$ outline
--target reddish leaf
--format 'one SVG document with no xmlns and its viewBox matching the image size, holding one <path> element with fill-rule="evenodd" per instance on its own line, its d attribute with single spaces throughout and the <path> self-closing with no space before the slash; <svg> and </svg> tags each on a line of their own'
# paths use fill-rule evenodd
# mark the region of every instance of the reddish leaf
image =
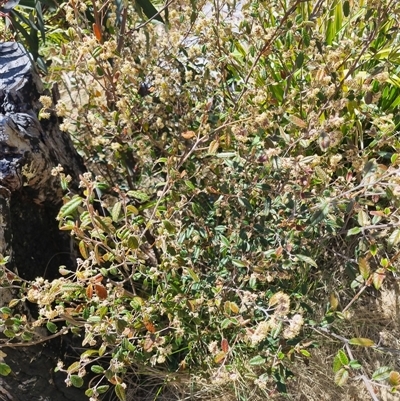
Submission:
<svg viewBox="0 0 400 401">
<path fill-rule="evenodd" d="M 91 299 L 93 295 L 93 285 L 91 284 L 89 284 L 86 289 L 86 294 L 87 298 Z"/>
<path fill-rule="evenodd" d="M 96 283 L 100 283 L 103 279 L 103 277 L 101 273 L 98 274 L 91 279 L 92 282 Z"/>
<path fill-rule="evenodd" d="M 95 23 L 93 23 L 93 31 L 96 38 L 100 43 L 102 40 L 102 36 L 101 27 Z"/>
<path fill-rule="evenodd" d="M 155 333 L 156 331 L 154 324 L 148 320 L 144 320 L 144 322 L 143 322 L 146 329 L 151 333 Z"/>
<path fill-rule="evenodd" d="M 224 337 L 224 340 L 223 338 L 221 342 L 221 346 L 222 352 L 223 350 L 226 354 L 229 350 L 229 346 L 228 342 Z"/>
<path fill-rule="evenodd" d="M 108 294 L 106 289 L 103 285 L 99 284 L 95 284 L 95 291 L 98 297 L 102 300 L 106 299 Z"/>
</svg>

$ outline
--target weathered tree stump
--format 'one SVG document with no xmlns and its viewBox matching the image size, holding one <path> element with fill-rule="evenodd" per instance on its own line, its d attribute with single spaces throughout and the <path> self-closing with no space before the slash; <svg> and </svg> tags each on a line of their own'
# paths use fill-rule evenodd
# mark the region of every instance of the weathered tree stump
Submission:
<svg viewBox="0 0 400 401">
<path fill-rule="evenodd" d="M 22 46 L 16 43 L 2 43 L 0 47 L 0 254 L 11 256 L 7 268 L 17 273 L 21 277 L 28 280 L 44 275 L 50 279 L 56 276 L 60 265 L 72 266 L 74 261 L 70 245 L 70 237 L 60 232 L 56 218 L 62 199 L 62 193 L 58 177 L 51 176 L 51 170 L 60 164 L 77 184 L 79 175 L 84 172 L 84 166 L 68 135 L 60 131 L 58 118 L 54 113 L 49 120 L 38 120 L 38 114 L 42 106 L 38 100 L 41 95 L 53 95 L 44 90 L 39 76 L 35 70 L 28 54 Z M 23 348 L 2 347 L 1 350 L 7 354 L 6 361 L 14 371 L 6 377 L 0 376 L 0 400 L 15 401 L 61 401 L 87 399 L 79 390 L 65 387 L 62 375 L 52 373 L 60 354 L 60 346 L 53 343 Z M 0 307 L 8 304 L 10 298 L 14 296 L 9 289 L 0 289 Z"/>
</svg>

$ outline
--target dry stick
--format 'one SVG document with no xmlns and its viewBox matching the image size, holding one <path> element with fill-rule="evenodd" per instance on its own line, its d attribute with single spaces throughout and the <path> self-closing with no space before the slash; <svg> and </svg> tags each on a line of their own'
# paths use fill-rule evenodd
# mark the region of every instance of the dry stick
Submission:
<svg viewBox="0 0 400 401">
<path fill-rule="evenodd" d="M 119 35 L 117 47 L 117 51 L 120 55 L 123 45 L 125 36 L 125 32 L 127 16 L 127 7 L 124 7 L 124 9 L 122 15 L 122 21 L 121 23 Z"/>
<path fill-rule="evenodd" d="M 342 311 L 343 314 L 348 309 L 360 296 L 365 290 L 367 287 L 367 285 L 364 285 L 352 299 L 348 304 Z"/>
<path fill-rule="evenodd" d="M 59 331 L 59 332 L 49 336 L 45 336 L 40 338 L 40 339 L 34 341 L 30 341 L 25 343 L 10 343 L 0 344 L 0 349 L 5 348 L 6 348 L 26 347 L 39 344 L 50 340 L 60 336 L 63 335 L 68 332 L 69 328 L 70 327 L 64 327 L 64 328 Z"/>
<path fill-rule="evenodd" d="M 361 376 L 362 379 L 367 389 L 370 394 L 372 399 L 375 401 L 379 401 L 379 399 L 377 398 L 369 380 L 365 373 L 364 369 L 362 368 L 363 373 Z M 354 360 L 348 341 L 345 345 L 346 349 L 351 360 Z"/>
</svg>

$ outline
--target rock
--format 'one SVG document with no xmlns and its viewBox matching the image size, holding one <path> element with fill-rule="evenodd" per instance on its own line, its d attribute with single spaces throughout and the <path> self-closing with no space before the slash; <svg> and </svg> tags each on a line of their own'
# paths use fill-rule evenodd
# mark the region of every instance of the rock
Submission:
<svg viewBox="0 0 400 401">
<path fill-rule="evenodd" d="M 13 42 L 0 44 L 0 253 L 4 256 L 8 255 L 10 259 L 6 266 L 8 270 L 27 280 L 40 276 L 51 279 L 58 275 L 58 267 L 63 264 L 70 268 L 74 266 L 74 258 L 70 236 L 59 231 L 56 219 L 59 208 L 62 203 L 62 191 L 58 178 L 51 174 L 52 169 L 59 165 L 63 166 L 64 172 L 72 177 L 72 185 L 78 188 L 79 177 L 85 170 L 82 160 L 74 148 L 71 139 L 67 134 L 60 131 L 58 117 L 52 113 L 49 120 L 39 120 L 38 116 L 42 106 L 38 99 L 43 95 L 52 96 L 49 92 L 44 91 L 40 78 L 33 65 L 30 56 L 21 45 Z M 5 361 L 13 370 L 8 376 L 0 376 L 0 400 L 15 401 L 78 401 L 87 399 L 82 390 L 65 386 L 63 373 L 52 373 L 62 352 L 67 349 L 68 343 L 63 336 L 49 342 L 25 348 L 8 346 L 7 342 L 13 343 L 0 335 L 0 351 L 6 354 Z M 16 296 L 11 289 L 0 288 L 0 307 L 7 305 L 11 298 Z"/>
</svg>

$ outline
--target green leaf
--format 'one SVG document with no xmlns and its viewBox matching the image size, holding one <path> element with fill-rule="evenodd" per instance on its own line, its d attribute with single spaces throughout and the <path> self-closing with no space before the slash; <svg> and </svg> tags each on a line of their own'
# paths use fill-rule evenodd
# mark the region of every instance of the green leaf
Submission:
<svg viewBox="0 0 400 401">
<path fill-rule="evenodd" d="M 60 217 L 65 217 L 72 214 L 78 207 L 82 202 L 83 199 L 80 196 L 76 195 L 61 207 L 59 214 Z"/>
<path fill-rule="evenodd" d="M 392 370 L 391 368 L 387 366 L 385 366 L 378 368 L 372 375 L 372 379 L 378 381 L 380 381 L 388 379 Z"/>
<path fill-rule="evenodd" d="M 128 238 L 128 246 L 130 249 L 134 249 L 134 250 L 138 249 L 139 245 L 139 242 L 137 237 L 132 235 Z"/>
<path fill-rule="evenodd" d="M 78 371 L 80 368 L 80 362 L 78 361 L 73 363 L 68 367 L 67 371 L 68 373 L 72 373 Z"/>
<path fill-rule="evenodd" d="M 169 234 L 174 234 L 176 232 L 175 228 L 171 222 L 167 220 L 163 220 L 163 224 L 165 228 Z"/>
<path fill-rule="evenodd" d="M 134 352 L 136 349 L 134 345 L 126 338 L 123 338 L 122 342 L 121 343 L 124 349 L 129 351 Z"/>
<path fill-rule="evenodd" d="M 225 318 L 221 323 L 221 329 L 225 329 L 227 328 L 233 323 L 231 319 L 227 318 Z"/>
<path fill-rule="evenodd" d="M 368 215 L 364 210 L 360 210 L 358 213 L 358 222 L 361 227 L 363 227 L 369 225 L 370 225 L 370 220 Z"/>
<path fill-rule="evenodd" d="M 126 327 L 127 327 L 128 323 L 126 320 L 122 319 L 116 319 L 115 325 L 118 333 L 122 333 Z"/>
<path fill-rule="evenodd" d="M 370 247 L 370 252 L 372 256 L 376 256 L 378 249 L 377 245 L 375 244 L 371 244 Z"/>
<path fill-rule="evenodd" d="M 325 219 L 329 212 L 329 206 L 330 206 L 328 202 L 324 203 L 322 203 L 319 208 L 313 214 L 311 218 L 310 224 L 312 225 L 317 224 Z"/>
<path fill-rule="evenodd" d="M 45 25 L 43 15 L 41 2 L 40 1 L 36 1 L 36 7 L 35 5 L 37 20 L 37 25 L 39 29 L 41 36 L 42 41 L 45 42 L 46 35 L 45 34 Z"/>
<path fill-rule="evenodd" d="M 0 311 L 1 314 L 10 315 L 12 314 L 12 310 L 8 307 L 2 307 L 1 306 Z"/>
<path fill-rule="evenodd" d="M 149 0 L 136 0 L 136 4 L 140 7 L 148 19 L 153 19 L 158 21 L 164 23 L 164 22 L 161 16 L 159 15 L 157 10 Z"/>
<path fill-rule="evenodd" d="M 111 387 L 108 385 L 101 385 L 103 386 L 98 386 L 97 389 L 96 388 L 98 394 L 102 394 L 106 392 Z"/>
<path fill-rule="evenodd" d="M 49 322 L 46 323 L 46 326 L 48 330 L 52 333 L 56 333 L 58 330 L 57 326 L 54 323 L 49 321 Z"/>
<path fill-rule="evenodd" d="M 247 265 L 246 263 L 240 260 L 236 259 L 232 259 L 232 264 L 238 267 L 246 267 Z"/>
<path fill-rule="evenodd" d="M 252 211 L 252 209 L 253 209 L 251 204 L 247 199 L 243 197 L 239 197 L 238 200 L 239 204 L 247 209 L 247 210 Z"/>
<path fill-rule="evenodd" d="M 187 270 L 190 276 L 194 282 L 198 283 L 200 280 L 198 276 L 192 269 L 188 268 L 187 269 Z"/>
<path fill-rule="evenodd" d="M 236 152 L 221 152 L 223 153 L 218 153 L 216 156 L 219 158 L 230 158 L 236 156 Z"/>
<path fill-rule="evenodd" d="M 126 394 L 125 389 L 121 384 L 117 384 L 115 387 L 115 392 L 117 396 L 120 401 L 126 401 Z"/>
<path fill-rule="evenodd" d="M 91 370 L 93 373 L 100 374 L 104 372 L 104 368 L 102 366 L 98 365 L 92 365 L 91 368 Z"/>
<path fill-rule="evenodd" d="M 276 99 L 280 104 L 283 100 L 283 97 L 285 93 L 285 91 L 282 85 L 276 84 L 272 84 L 269 88 Z M 273 157 L 272 160 L 274 159 Z"/>
<path fill-rule="evenodd" d="M 118 222 L 120 213 L 121 211 L 122 206 L 121 202 L 116 202 L 113 207 L 111 213 L 112 220 L 115 222 Z"/>
<path fill-rule="evenodd" d="M 34 9 L 36 1 L 34 0 L 21 0 L 18 5 L 19 7 L 24 8 Z"/>
<path fill-rule="evenodd" d="M 349 366 L 353 369 L 359 369 L 363 366 L 356 360 L 353 360 L 349 362 Z"/>
<path fill-rule="evenodd" d="M 30 51 L 34 59 L 36 60 L 38 56 L 39 40 L 38 42 L 37 29 L 38 29 L 35 25 L 32 18 L 27 18 L 16 10 L 14 8 L 9 15 L 9 17 L 13 27 L 23 36 Z M 31 28 L 29 32 L 20 24 L 18 20 L 22 21 L 25 24 Z"/>
<path fill-rule="evenodd" d="M 219 237 L 220 241 L 221 239 L 222 245 L 223 246 L 227 248 L 231 247 L 230 246 L 230 242 L 229 241 L 224 235 L 220 234 Z"/>
<path fill-rule="evenodd" d="M 141 308 L 144 304 L 143 298 L 136 296 L 135 297 L 134 296 L 130 302 L 130 306 L 131 304 L 132 308 L 136 309 L 136 310 Z"/>
<path fill-rule="evenodd" d="M 24 332 L 23 332 L 21 336 L 22 340 L 25 341 L 30 341 L 32 340 L 34 335 L 32 334 L 34 333 Z"/>
<path fill-rule="evenodd" d="M 397 245 L 400 241 L 400 229 L 395 229 L 389 237 L 387 241 L 390 249 Z"/>
<path fill-rule="evenodd" d="M 107 346 L 103 343 L 100 347 L 98 351 L 98 353 L 100 357 L 103 356 L 107 349 Z"/>
<path fill-rule="evenodd" d="M 302 349 L 301 348 L 300 353 L 306 357 L 311 357 L 311 354 L 308 350 Z"/>
<path fill-rule="evenodd" d="M 9 375 L 11 372 L 11 368 L 5 363 L 0 363 L 0 375 L 5 376 Z"/>
<path fill-rule="evenodd" d="M 11 308 L 13 308 L 22 300 L 18 299 L 12 299 L 11 301 L 10 299 L 9 306 Z"/>
<path fill-rule="evenodd" d="M 187 180 L 185 180 L 185 184 L 189 189 L 194 190 L 196 189 L 194 188 L 196 188 L 192 182 L 193 181 Z"/>
<path fill-rule="evenodd" d="M 266 361 L 267 360 L 260 355 L 258 355 L 249 360 L 249 364 L 252 366 L 264 365 Z"/>
<path fill-rule="evenodd" d="M 337 384 L 339 386 L 343 386 L 346 382 L 347 381 L 349 376 L 349 372 L 344 368 L 342 368 L 337 372 L 336 373 L 334 378 L 335 384 Z"/>
<path fill-rule="evenodd" d="M 342 365 L 347 365 L 349 364 L 349 360 L 346 354 L 343 350 L 339 350 L 337 355 L 336 355 L 339 359 Z"/>
<path fill-rule="evenodd" d="M 130 196 L 141 201 L 145 202 L 149 200 L 150 198 L 146 193 L 138 191 L 137 191 L 132 190 L 128 191 L 128 196 Z"/>
<path fill-rule="evenodd" d="M 364 338 L 352 338 L 349 340 L 349 344 L 354 345 L 365 347 L 370 347 L 375 345 L 374 341 L 370 340 L 372 339 Z"/>
<path fill-rule="evenodd" d="M 89 316 L 87 319 L 88 322 L 91 323 L 96 323 L 101 321 L 101 320 L 100 316 L 92 315 L 94 316 Z M 89 334 L 91 334 L 90 332 Z"/>
<path fill-rule="evenodd" d="M 301 68 L 303 64 L 304 60 L 304 54 L 305 53 L 301 52 L 297 55 L 296 59 L 295 64 L 297 68 Z"/>
<path fill-rule="evenodd" d="M 86 358 L 84 357 L 96 355 L 100 352 L 96 349 L 89 349 L 85 351 L 85 352 L 81 354 L 81 358 Z"/>
<path fill-rule="evenodd" d="M 361 286 L 364 282 L 365 281 L 362 275 L 360 274 L 352 281 L 350 287 L 353 289 L 355 289 Z"/>
<path fill-rule="evenodd" d="M 350 236 L 358 234 L 361 232 L 361 228 L 359 227 L 355 227 L 353 228 L 349 230 L 348 229 L 347 236 Z"/>
<path fill-rule="evenodd" d="M 6 329 L 6 331 L 5 329 L 3 333 L 6 337 L 10 338 L 14 338 L 15 336 L 15 332 L 9 329 Z"/>
<path fill-rule="evenodd" d="M 70 378 L 71 382 L 75 388 L 76 387 L 79 388 L 83 386 L 84 382 L 83 378 L 77 375 L 71 375 Z"/>
<path fill-rule="evenodd" d="M 343 13 L 345 17 L 348 17 L 350 13 L 350 4 L 348 0 L 345 0 L 343 3 Z"/>
<path fill-rule="evenodd" d="M 316 268 L 318 268 L 318 266 L 314 260 L 310 257 L 306 256 L 307 255 L 296 254 L 296 257 L 300 260 Z"/>
</svg>

